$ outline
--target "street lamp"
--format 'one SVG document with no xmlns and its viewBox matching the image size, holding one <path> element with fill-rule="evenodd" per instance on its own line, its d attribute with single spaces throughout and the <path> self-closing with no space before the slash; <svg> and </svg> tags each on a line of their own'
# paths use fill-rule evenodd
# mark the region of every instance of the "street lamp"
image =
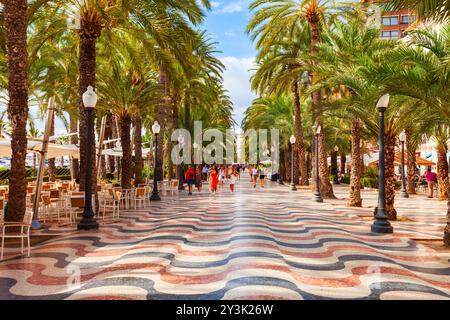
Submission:
<svg viewBox="0 0 450 320">
<path fill-rule="evenodd" d="M 291 157 L 292 155 L 291 162 L 291 189 L 292 191 L 296 191 L 297 189 L 294 182 L 294 145 L 296 141 L 296 139 L 294 135 L 291 135 L 290 139 L 291 147 Z"/>
<path fill-rule="evenodd" d="M 155 151 L 154 160 L 155 158 L 154 165 L 154 178 L 152 195 L 150 197 L 150 201 L 160 201 L 161 199 L 158 193 L 157 179 L 156 175 L 157 167 L 157 161 L 158 143 L 157 138 L 160 131 L 160 126 L 156 120 L 152 126 L 152 132 L 154 133 L 155 137 Z"/>
<path fill-rule="evenodd" d="M 385 179 L 384 146 L 384 133 L 385 129 L 384 118 L 384 113 L 388 105 L 390 96 L 388 94 L 384 94 L 378 101 L 376 107 L 379 113 L 379 148 L 378 171 L 378 204 L 374 222 L 371 227 L 371 231 L 375 233 L 393 233 L 393 228 L 387 218 L 385 206 Z"/>
<path fill-rule="evenodd" d="M 409 197 L 408 193 L 406 190 L 405 171 L 405 159 L 404 154 L 405 150 L 404 149 L 406 138 L 406 134 L 403 130 L 399 135 L 399 139 L 401 144 L 401 176 L 402 184 L 401 188 L 400 197 L 407 198 Z"/>
<path fill-rule="evenodd" d="M 313 126 L 314 135 L 315 159 L 315 186 L 313 196 L 313 201 L 318 202 L 323 202 L 323 198 L 321 196 L 319 186 L 320 182 L 319 175 L 319 147 L 318 149 L 319 136 L 321 132 L 321 126 L 316 123 Z"/>
<path fill-rule="evenodd" d="M 337 157 L 338 151 L 339 149 L 337 145 L 335 145 L 334 150 L 335 155 L 334 156 L 334 173 L 333 171 L 334 177 L 333 184 L 340 184 L 338 177 L 338 172 Z"/>
<path fill-rule="evenodd" d="M 92 207 L 92 165 L 93 167 L 92 158 L 92 147 L 93 143 L 91 140 L 92 122 L 92 114 L 97 102 L 97 96 L 94 91 L 92 86 L 88 86 L 87 90 L 82 96 L 83 105 L 84 105 L 87 116 L 87 146 L 86 159 L 85 182 L 85 203 L 81 221 L 78 223 L 77 228 L 79 230 L 83 230 L 98 229 L 98 224 L 95 218 L 95 214 Z"/>
</svg>

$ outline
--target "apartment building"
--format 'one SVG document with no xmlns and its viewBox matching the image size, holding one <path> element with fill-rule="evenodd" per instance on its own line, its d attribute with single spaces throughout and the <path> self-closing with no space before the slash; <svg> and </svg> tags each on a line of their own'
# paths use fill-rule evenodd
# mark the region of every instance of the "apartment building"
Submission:
<svg viewBox="0 0 450 320">
<path fill-rule="evenodd" d="M 384 39 L 397 39 L 403 37 L 405 33 L 405 31 L 411 24 L 415 22 L 415 18 L 414 11 L 405 10 L 395 11 L 382 11 L 379 4 L 383 2 L 388 2 L 388 0 L 362 0 L 362 2 L 371 3 L 369 12 L 371 13 L 371 18 L 376 24 L 380 26 L 381 30 L 380 36 Z"/>
</svg>

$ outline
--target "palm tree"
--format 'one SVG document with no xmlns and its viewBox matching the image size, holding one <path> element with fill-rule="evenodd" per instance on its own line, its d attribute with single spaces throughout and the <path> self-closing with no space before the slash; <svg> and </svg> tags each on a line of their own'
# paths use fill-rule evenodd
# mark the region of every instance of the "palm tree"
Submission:
<svg viewBox="0 0 450 320">
<path fill-rule="evenodd" d="M 35 120 L 34 122 L 30 117 L 28 120 L 28 127 L 27 136 L 33 138 L 38 138 L 42 136 L 44 134 L 36 128 Z M 37 157 L 36 153 L 33 153 L 33 169 L 36 169 L 37 163 Z"/>
<path fill-rule="evenodd" d="M 360 164 L 364 160 L 361 148 L 361 133 L 364 124 L 361 119 L 367 103 L 372 103 L 372 98 L 366 96 L 367 84 L 363 78 L 361 82 L 355 73 L 362 61 L 371 60 L 378 64 L 377 58 L 386 54 L 392 47 L 392 43 L 379 39 L 379 30 L 375 28 L 366 26 L 363 16 L 356 11 L 352 15 L 348 15 L 346 21 L 336 21 L 334 29 L 324 32 L 322 43 L 318 45 L 318 56 L 320 63 L 316 70 L 320 78 L 317 84 L 317 89 L 330 87 L 338 89 L 338 108 L 342 111 L 335 115 L 345 118 L 351 123 L 351 155 L 352 159 L 351 168 L 349 206 L 362 207 L 360 184 L 362 173 Z"/>
<path fill-rule="evenodd" d="M 322 29 L 331 21 L 334 15 L 329 7 L 335 2 L 330 0 L 291 0 L 287 1 L 275 0 L 257 0 L 250 4 L 250 10 L 258 10 L 249 25 L 248 30 L 256 30 L 261 29 L 262 36 L 260 38 L 258 46 L 268 48 L 280 33 L 285 35 L 285 30 L 292 30 L 306 22 L 309 26 L 310 40 L 309 49 L 312 61 L 313 61 L 309 75 L 310 83 L 314 84 L 317 79 L 314 72 L 317 65 L 317 61 L 315 57 L 317 53 L 317 46 L 320 40 L 320 34 Z M 333 190 L 329 178 L 326 151 L 324 145 L 325 145 L 324 130 L 321 130 L 319 137 L 319 160 L 320 182 L 320 188 L 322 196 L 328 198 L 334 198 Z M 312 106 L 313 118 L 318 121 L 319 125 L 323 127 L 323 118 L 318 116 L 321 114 L 320 107 L 321 98 L 319 91 L 312 91 Z"/>
<path fill-rule="evenodd" d="M 137 43 L 123 36 L 122 38 L 125 45 L 126 50 L 117 51 L 99 67 L 99 71 L 102 81 L 98 84 L 101 100 L 99 107 L 106 112 L 110 111 L 117 117 L 120 124 L 120 136 L 123 155 L 122 160 L 121 181 L 122 187 L 126 189 L 131 188 L 132 167 L 132 149 L 130 131 L 133 117 L 138 128 L 135 128 L 135 138 L 137 130 L 139 136 L 138 141 L 141 135 L 141 130 L 139 122 L 140 114 L 144 112 L 144 108 L 149 105 L 156 102 L 156 96 L 157 90 L 155 74 L 149 67 L 145 68 L 145 55 L 140 61 L 136 50 Z M 140 146 L 137 151 L 141 153 L 138 165 L 142 165 L 142 154 Z M 139 178 L 142 173 L 142 168 L 139 174 Z"/>
<path fill-rule="evenodd" d="M 25 213 L 26 181 L 26 177 L 25 162 L 27 150 L 26 124 L 28 117 L 28 80 L 29 82 L 28 67 L 27 31 L 28 23 L 27 17 L 28 15 L 28 0 L 22 0 L 14 1 L 10 0 L 4 0 L 3 5 L 4 27 L 7 58 L 8 78 L 8 117 L 12 127 L 11 147 L 12 153 L 11 168 L 9 182 L 9 187 L 11 191 L 8 203 L 8 220 L 17 221 L 21 219 Z"/>
<path fill-rule="evenodd" d="M 251 21 L 248 28 L 248 32 L 253 32 L 252 39 L 259 37 L 258 44 L 262 43 L 266 46 L 261 47 L 257 59 L 258 66 L 255 74 L 252 78 L 252 89 L 261 95 L 264 94 L 292 94 L 293 98 L 295 119 L 295 129 L 296 140 L 294 158 L 294 168 L 300 167 L 301 177 L 299 181 L 298 168 L 294 172 L 294 183 L 304 185 L 308 185 L 308 175 L 306 163 L 306 154 L 302 121 L 302 115 L 300 99 L 300 88 L 299 84 L 305 71 L 305 64 L 302 56 L 309 51 L 309 30 L 306 25 L 300 25 L 282 33 L 278 33 L 278 37 L 271 36 L 272 31 L 267 23 L 264 28 Z M 269 46 L 265 41 L 270 36 L 272 39 Z M 254 17 L 255 21 L 258 16 L 257 13 Z"/>
<path fill-rule="evenodd" d="M 420 19 L 429 18 L 441 20 L 444 20 L 450 16 L 450 0 L 391 0 L 387 3 L 382 5 L 389 11 L 402 10 L 415 10 L 417 15 Z"/>
<path fill-rule="evenodd" d="M 251 129 L 257 129 L 261 128 L 265 129 L 278 128 L 280 131 L 280 171 L 284 179 L 290 179 L 290 164 L 291 158 L 289 155 L 292 150 L 289 142 L 289 138 L 295 131 L 294 125 L 293 98 L 290 96 L 283 95 L 279 96 L 272 95 L 255 99 L 250 107 L 245 111 L 244 118 L 242 122 L 242 127 L 244 131 Z M 306 126 L 311 124 L 310 118 L 306 117 L 304 125 Z M 305 108 L 310 101 L 304 101 L 302 107 Z"/>
</svg>

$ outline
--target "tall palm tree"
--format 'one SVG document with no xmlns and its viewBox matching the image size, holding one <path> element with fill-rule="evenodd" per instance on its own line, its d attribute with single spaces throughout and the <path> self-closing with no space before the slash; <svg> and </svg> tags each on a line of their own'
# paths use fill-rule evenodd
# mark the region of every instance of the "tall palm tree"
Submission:
<svg viewBox="0 0 450 320">
<path fill-rule="evenodd" d="M 291 167 L 290 166 L 291 157 L 287 155 L 292 152 L 289 138 L 295 131 L 294 125 L 293 98 L 290 96 L 282 95 L 280 96 L 272 95 L 255 99 L 250 107 L 245 111 L 244 118 L 242 122 L 242 127 L 244 131 L 251 129 L 257 129 L 261 128 L 265 129 L 278 128 L 280 131 L 280 157 L 281 171 L 280 171 L 284 178 L 289 179 L 290 177 L 290 170 L 285 170 Z M 311 118 L 306 116 L 304 126 L 311 125 Z M 311 101 L 304 101 L 302 107 L 304 108 Z M 311 138 L 308 136 L 304 138 Z"/>
<path fill-rule="evenodd" d="M 3 5 L 4 27 L 7 58 L 8 78 L 8 117 L 12 127 L 11 147 L 12 153 L 11 168 L 9 182 L 9 187 L 11 191 L 9 199 L 7 220 L 16 221 L 21 219 L 25 212 L 26 182 L 26 177 L 25 162 L 27 150 L 26 124 L 28 117 L 28 80 L 29 82 L 28 65 L 27 31 L 28 23 L 28 0 L 4 0 Z"/>
<path fill-rule="evenodd" d="M 348 15 L 346 21 L 336 21 L 334 29 L 324 32 L 322 43 L 318 45 L 318 55 L 320 64 L 317 68 L 317 74 L 321 77 L 317 84 L 318 88 L 334 87 L 339 90 L 339 109 L 345 110 L 340 116 L 351 117 L 351 155 L 352 159 L 351 168 L 349 206 L 362 207 L 360 184 L 362 173 L 360 163 L 364 160 L 361 148 L 361 133 L 363 126 L 360 115 L 364 109 L 366 103 L 372 103 L 371 97 L 368 102 L 361 99 L 364 95 L 366 81 L 358 82 L 358 77 L 354 78 L 353 69 L 357 69 L 361 62 L 370 59 L 377 63 L 379 58 L 385 56 L 393 48 L 393 44 L 379 39 L 379 29 L 367 26 L 363 16 L 356 11 L 352 15 Z"/>
<path fill-rule="evenodd" d="M 308 23 L 310 31 L 310 43 L 309 48 L 313 63 L 309 75 L 311 84 L 317 80 L 314 71 L 317 64 L 315 57 L 317 53 L 317 45 L 320 40 L 320 34 L 322 29 L 333 20 L 334 15 L 331 9 L 331 5 L 335 2 L 330 0 L 291 0 L 287 1 L 275 0 L 256 0 L 250 4 L 250 10 L 255 10 L 256 12 L 248 27 L 249 31 L 263 24 L 263 34 L 267 34 L 270 30 L 271 35 L 267 36 L 261 36 L 261 40 L 260 46 L 264 46 L 264 42 L 270 45 L 279 33 L 284 33 L 284 30 L 291 30 L 305 22 Z M 322 196 L 328 198 L 334 198 L 333 190 L 329 178 L 327 160 L 327 154 L 325 148 L 324 130 L 321 130 L 319 137 L 319 160 L 320 182 L 320 188 Z M 323 118 L 318 116 L 321 115 L 320 106 L 321 99 L 319 91 L 312 91 L 312 106 L 313 118 L 318 121 L 319 125 L 323 127 Z"/>
<path fill-rule="evenodd" d="M 131 188 L 132 167 L 132 149 L 130 131 L 133 118 L 136 126 L 137 124 L 139 136 L 141 131 L 139 125 L 140 114 L 144 112 L 144 108 L 152 104 L 156 103 L 157 91 L 155 74 L 149 67 L 145 67 L 145 54 L 140 61 L 136 50 L 137 43 L 129 40 L 125 36 L 121 37 L 126 44 L 126 50 L 118 50 L 111 55 L 111 59 L 106 60 L 100 65 L 99 70 L 102 80 L 98 85 L 101 99 L 100 106 L 105 112 L 110 111 L 117 117 L 120 125 L 120 136 L 123 155 L 122 158 L 121 183 L 123 188 Z M 142 164 L 142 159 L 139 160 L 138 166 Z M 138 152 L 141 152 L 139 147 Z"/>
<path fill-rule="evenodd" d="M 252 89 L 261 94 L 285 94 L 290 93 L 293 97 L 295 120 L 295 129 L 296 140 L 294 156 L 294 183 L 304 185 L 308 185 L 308 175 L 306 163 L 306 154 L 302 121 L 302 113 L 300 99 L 300 89 L 304 89 L 300 84 L 302 76 L 305 72 L 305 64 L 303 60 L 303 55 L 309 51 L 309 30 L 305 24 L 296 26 L 281 33 L 278 33 L 278 37 L 274 37 L 271 33 L 276 30 L 271 30 L 268 23 L 262 26 L 256 25 L 256 22 L 251 21 L 247 30 L 252 33 L 253 39 L 259 37 L 258 44 L 263 43 L 264 47 L 259 48 L 260 51 L 257 57 L 257 69 L 255 74 L 252 78 Z M 270 45 L 263 40 L 271 37 Z M 299 165 L 301 174 L 299 179 L 298 171 Z M 257 13 L 253 19 L 257 20 Z"/>
<path fill-rule="evenodd" d="M 437 123 L 442 121 L 447 124 L 450 120 L 450 109 L 447 107 L 450 100 L 450 95 L 447 89 L 448 85 L 450 68 L 449 69 L 450 46 L 448 46 L 450 33 L 450 24 L 446 22 L 436 25 L 432 23 L 425 22 L 409 32 L 406 38 L 406 45 L 399 48 L 393 58 L 403 67 L 399 74 L 394 73 L 392 82 L 390 86 L 393 91 L 406 95 L 420 102 L 420 108 L 422 111 L 422 120 L 429 118 L 434 118 Z M 447 219 L 447 223 L 444 234 L 444 243 L 450 247 L 450 201 L 448 201 Z M 447 198 L 450 199 L 450 188 L 447 187 Z M 445 165 L 440 167 L 445 171 Z M 441 194 L 446 191 L 441 188 Z M 446 149 L 441 147 L 441 150 Z"/>
</svg>

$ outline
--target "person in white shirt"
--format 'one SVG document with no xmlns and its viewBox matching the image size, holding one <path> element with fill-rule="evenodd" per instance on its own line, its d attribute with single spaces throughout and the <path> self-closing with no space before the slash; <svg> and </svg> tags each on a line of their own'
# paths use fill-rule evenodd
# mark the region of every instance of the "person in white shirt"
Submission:
<svg viewBox="0 0 450 320">
<path fill-rule="evenodd" d="M 264 188 L 265 178 L 265 173 L 264 166 L 261 165 L 260 168 L 259 172 L 260 176 L 260 185 L 263 189 Z"/>
<path fill-rule="evenodd" d="M 258 170 L 256 164 L 251 170 L 252 179 L 253 187 L 256 188 L 256 182 L 258 175 Z"/>
<path fill-rule="evenodd" d="M 229 183 L 230 181 L 230 190 L 233 194 L 235 189 L 235 184 L 237 180 L 238 176 L 237 172 L 235 171 L 237 170 L 233 170 L 230 176 Z"/>
</svg>

